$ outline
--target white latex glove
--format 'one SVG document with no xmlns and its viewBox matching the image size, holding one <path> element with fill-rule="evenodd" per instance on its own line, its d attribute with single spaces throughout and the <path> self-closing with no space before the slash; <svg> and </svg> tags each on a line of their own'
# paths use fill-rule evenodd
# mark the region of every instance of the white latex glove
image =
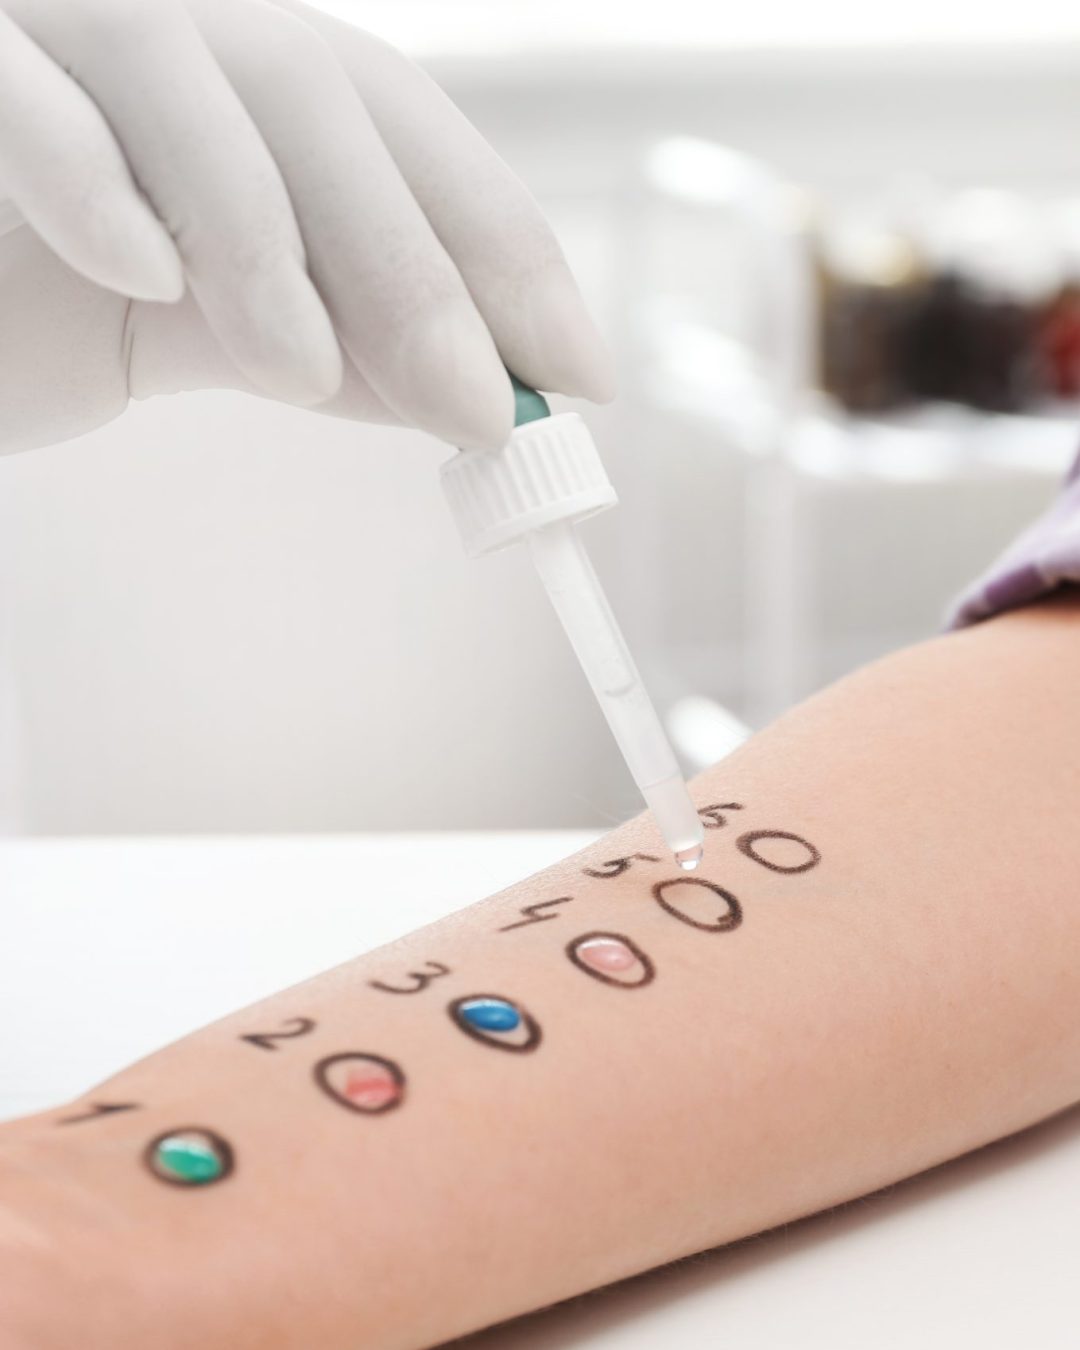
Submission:
<svg viewBox="0 0 1080 1350">
<path fill-rule="evenodd" d="M 526 190 L 437 87 L 402 55 L 375 38 L 293 0 L 0 0 L 0 451 L 22 450 L 76 435 L 118 416 L 130 399 L 202 387 L 236 387 L 356 419 L 414 424 L 458 446 L 497 447 L 512 427 L 513 399 L 502 363 L 534 386 L 605 401 L 614 392 L 611 365 L 552 233 Z"/>
</svg>

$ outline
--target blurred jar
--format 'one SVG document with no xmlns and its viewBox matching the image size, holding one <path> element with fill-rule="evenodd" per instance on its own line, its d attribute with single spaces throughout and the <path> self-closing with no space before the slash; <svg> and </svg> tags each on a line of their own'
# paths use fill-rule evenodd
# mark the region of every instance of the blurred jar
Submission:
<svg viewBox="0 0 1080 1350">
<path fill-rule="evenodd" d="M 915 309 L 904 350 L 904 379 L 914 397 L 924 400 L 950 400 L 993 411 L 1012 412 L 1031 407 L 1050 391 L 1051 381 L 1043 336 L 1046 309 L 1060 293 L 1062 278 L 1060 258 L 1046 214 L 1014 194 L 979 189 L 956 195 L 931 215 L 921 243 L 931 273 Z"/>
<path fill-rule="evenodd" d="M 1080 397 L 1080 197 L 1072 197 L 1050 208 L 1051 226 L 1063 276 L 1063 282 L 1056 296 L 1046 305 L 1041 320 L 1040 338 L 1050 391 L 1056 398 L 1072 401 Z"/>
<path fill-rule="evenodd" d="M 821 301 L 821 380 L 823 388 L 846 408 L 856 412 L 882 411 L 905 401 L 910 396 L 904 378 L 902 357 L 908 328 L 924 282 L 922 268 L 910 240 L 897 230 L 866 220 L 851 220 L 822 228 L 817 244 Z"/>
<path fill-rule="evenodd" d="M 1041 321 L 1040 340 L 1046 376 L 1051 394 L 1063 400 L 1073 400 L 1080 396 L 1080 282 L 1070 282 L 1063 287 L 1057 296 L 1046 308 Z"/>
</svg>

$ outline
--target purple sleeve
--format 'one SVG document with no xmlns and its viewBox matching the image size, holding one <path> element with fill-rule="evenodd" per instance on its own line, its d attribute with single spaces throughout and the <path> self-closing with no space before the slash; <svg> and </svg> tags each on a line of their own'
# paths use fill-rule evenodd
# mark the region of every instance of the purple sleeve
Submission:
<svg viewBox="0 0 1080 1350">
<path fill-rule="evenodd" d="M 988 570 L 961 595 L 949 613 L 948 626 L 955 628 L 967 626 L 1006 610 L 1027 604 L 1066 584 L 1080 583 L 1080 459 L 1078 455 L 1053 505 L 1019 536 Z"/>
</svg>

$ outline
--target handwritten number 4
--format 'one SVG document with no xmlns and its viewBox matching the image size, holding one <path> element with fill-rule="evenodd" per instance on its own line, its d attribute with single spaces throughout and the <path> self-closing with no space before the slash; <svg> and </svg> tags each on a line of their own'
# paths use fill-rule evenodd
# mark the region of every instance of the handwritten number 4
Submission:
<svg viewBox="0 0 1080 1350">
<path fill-rule="evenodd" d="M 560 916 L 556 914 L 543 912 L 549 909 L 569 903 L 573 897 L 565 896 L 526 905 L 518 911 L 524 917 L 501 927 L 496 931 L 503 932 L 512 931 L 516 929 L 553 920 Z"/>
</svg>

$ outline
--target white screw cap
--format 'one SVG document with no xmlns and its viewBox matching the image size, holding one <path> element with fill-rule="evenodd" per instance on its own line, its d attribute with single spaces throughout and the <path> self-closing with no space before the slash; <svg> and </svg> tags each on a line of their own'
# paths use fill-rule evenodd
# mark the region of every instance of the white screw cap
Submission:
<svg viewBox="0 0 1080 1350">
<path fill-rule="evenodd" d="M 505 547 L 534 530 L 559 522 L 576 522 L 617 503 L 617 497 L 586 424 L 577 413 L 563 413 L 526 422 L 515 428 L 505 446 L 499 451 L 461 450 L 441 466 L 440 475 L 444 493 L 468 554 L 475 557 Z"/>
</svg>

